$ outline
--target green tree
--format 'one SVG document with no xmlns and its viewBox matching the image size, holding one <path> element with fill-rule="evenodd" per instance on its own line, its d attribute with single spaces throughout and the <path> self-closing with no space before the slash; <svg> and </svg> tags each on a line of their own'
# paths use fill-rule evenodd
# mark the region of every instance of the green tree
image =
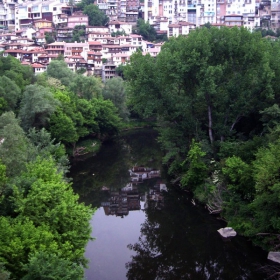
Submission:
<svg viewBox="0 0 280 280">
<path fill-rule="evenodd" d="M 60 80 L 63 85 L 68 86 L 69 86 L 74 76 L 73 72 L 68 68 L 66 63 L 63 61 L 57 60 L 53 60 L 49 65 L 47 69 L 47 75 L 50 77 L 56 78 L 56 79 Z"/>
<path fill-rule="evenodd" d="M 96 119 L 95 119 L 98 125 L 98 132 L 101 137 L 111 136 L 118 133 L 120 125 L 120 119 L 117 114 L 117 110 L 116 108 L 111 101 L 107 100 L 96 99 L 92 99 L 91 102 L 96 111 Z"/>
<path fill-rule="evenodd" d="M 51 44 L 51 43 L 55 42 L 55 33 L 51 32 L 45 32 L 45 39 L 47 44 Z"/>
<path fill-rule="evenodd" d="M 4 264 L 6 269 L 11 273 L 11 279 L 20 279 L 24 275 L 23 270 L 23 264 L 26 264 L 28 261 L 28 255 L 30 252 L 33 253 L 38 250 L 45 250 L 54 251 L 59 249 L 57 242 L 54 239 L 54 237 L 49 228 L 44 225 L 42 225 L 35 227 L 33 222 L 28 220 L 29 219 L 24 220 L 17 218 L 6 217 L 0 216 L 0 227 L 1 231 L 0 242 L 0 261 Z"/>
<path fill-rule="evenodd" d="M 169 154 L 170 150 L 173 155 L 170 160 L 174 160 L 176 153 L 182 158 L 186 152 L 192 138 L 199 139 L 207 139 L 212 145 L 214 153 L 216 143 L 232 137 L 237 138 L 242 134 L 250 135 L 260 123 L 260 116 L 259 111 L 267 107 L 273 100 L 276 89 L 275 69 L 277 69 L 277 65 L 272 65 L 270 53 L 272 49 L 271 43 L 261 38 L 260 34 L 250 32 L 244 28 L 199 28 L 186 37 L 172 38 L 164 44 L 160 53 L 156 59 L 149 56 L 144 56 L 139 52 L 133 55 L 130 60 L 130 64 L 124 68 L 124 75 L 128 85 L 129 101 L 135 111 L 145 116 L 151 116 L 156 115 L 159 121 L 160 129 L 160 137 L 163 147 Z M 258 57 L 257 61 L 252 57 Z"/>
<path fill-rule="evenodd" d="M 53 137 L 57 139 L 58 141 L 62 141 L 68 143 L 72 143 L 74 146 L 77 141 L 78 141 L 79 137 L 76 130 L 75 124 L 72 119 L 68 116 L 61 110 L 57 110 L 56 113 L 51 116 L 50 123 L 50 131 Z"/>
<path fill-rule="evenodd" d="M 113 37 L 123 36 L 127 36 L 128 35 L 124 32 L 126 31 L 115 31 L 117 32 L 112 32 L 111 35 Z"/>
<path fill-rule="evenodd" d="M 88 100 L 79 98 L 77 95 L 64 89 L 60 89 L 56 86 L 55 88 L 52 88 L 55 97 L 60 103 L 60 107 L 56 111 L 51 117 L 50 122 L 50 129 L 52 136 L 63 143 L 70 144 L 74 147 L 79 138 L 88 135 L 92 130 L 91 124 L 93 125 L 95 122 L 94 118 L 95 114 L 95 110 L 92 106 Z"/>
<path fill-rule="evenodd" d="M 87 6 L 94 3 L 93 2 L 92 0 L 84 0 L 80 1 L 78 4 L 77 2 L 77 7 L 81 10 L 82 10 Z"/>
<path fill-rule="evenodd" d="M 155 41 L 157 36 L 155 28 L 148 23 L 150 22 L 146 22 L 142 19 L 138 19 L 137 24 L 137 26 L 136 33 L 142 36 L 144 40 L 151 41 L 151 42 Z"/>
<path fill-rule="evenodd" d="M 139 50 L 131 56 L 130 63 L 124 67 L 124 76 L 128 81 L 127 85 L 127 89 L 129 96 L 129 101 L 135 111 L 140 114 L 144 117 L 148 117 L 153 116 L 157 109 L 161 101 L 160 98 L 160 88 L 158 84 L 157 72 L 156 67 L 157 67 L 156 62 L 150 55 L 143 56 Z"/>
<path fill-rule="evenodd" d="M 249 165 L 243 162 L 240 158 L 234 157 L 230 158 L 226 161 L 226 165 L 223 169 L 226 179 L 228 191 L 225 197 L 224 208 L 224 212 L 225 216 L 229 222 L 229 225 L 234 227 L 240 233 L 252 238 L 257 244 L 268 250 L 276 250 L 279 246 L 279 242 L 278 235 L 280 227 L 279 218 L 279 195 L 280 191 L 279 184 L 279 161 L 280 155 L 279 150 L 280 144 L 279 139 L 276 142 L 268 144 L 268 147 L 261 147 L 256 154 L 256 159 Z"/>
<path fill-rule="evenodd" d="M 19 101 L 21 97 L 21 91 L 17 84 L 7 77 L 6 76 L 2 76 L 1 78 L 0 76 L 0 97 L 4 99 L 6 106 L 2 107 L 1 111 L 15 111 L 17 107 Z"/>
<path fill-rule="evenodd" d="M 39 251 L 30 256 L 29 257 L 29 262 L 24 266 L 24 270 L 28 273 L 21 279 L 24 280 L 44 279 L 63 280 L 79 280 L 83 279 L 83 268 L 75 263 L 63 258 L 58 256 L 54 253 L 48 253 L 43 251 Z"/>
<path fill-rule="evenodd" d="M 22 122 L 22 126 L 26 131 L 32 127 L 41 128 L 45 126 L 48 122 L 51 115 L 56 109 L 56 108 L 60 103 L 55 99 L 53 95 L 48 89 L 43 87 L 39 85 L 28 85 L 23 93 L 23 97 L 20 106 L 19 116 Z"/>
<path fill-rule="evenodd" d="M 23 274 L 24 264 L 28 263 L 28 258 L 38 251 L 43 251 L 54 255 L 69 262 L 60 262 L 60 265 L 68 263 L 77 264 L 71 267 L 77 269 L 79 265 L 86 265 L 86 260 L 84 257 L 85 247 L 90 237 L 91 228 L 89 222 L 94 211 L 90 208 L 78 202 L 78 196 L 74 194 L 70 183 L 65 182 L 63 172 L 58 172 L 55 161 L 50 157 L 46 159 L 38 157 L 35 161 L 31 162 L 26 165 L 26 171 L 20 174 L 20 179 L 13 188 L 13 194 L 10 198 L 10 201 L 13 205 L 13 212 L 10 217 L 0 217 L 0 228 L 1 232 L 0 241 L 0 260 L 5 266 L 18 280 Z M 25 184 L 19 184 L 19 182 L 25 182 Z"/>
<path fill-rule="evenodd" d="M 20 127 L 19 122 L 16 118 L 13 112 L 8 112 L 0 115 L 0 133 L 1 137 L 0 152 L 0 157 L 3 163 L 7 169 L 7 175 L 10 177 L 17 175 L 25 168 L 25 164 L 28 160 L 30 152 L 31 154 L 29 142 L 22 128 Z"/>
<path fill-rule="evenodd" d="M 100 79 L 92 76 L 89 77 L 81 75 L 75 75 L 73 81 L 70 86 L 70 90 L 72 91 L 80 97 L 89 100 L 95 97 L 99 97 L 101 95 L 102 87 L 102 83 Z"/>
<path fill-rule="evenodd" d="M 7 272 L 5 268 L 1 263 L 0 265 L 0 279 L 5 280 L 9 280 L 10 278 L 10 273 L 8 271 Z"/>
<path fill-rule="evenodd" d="M 14 82 L 15 82 L 20 89 L 23 90 L 25 86 L 29 84 L 33 81 L 34 77 L 33 69 L 30 66 L 22 65 L 20 61 L 12 56 L 8 55 L 7 57 L 0 56 L 0 76 L 5 76 L 7 77 Z"/>
<path fill-rule="evenodd" d="M 48 158 L 51 156 L 55 161 L 57 165 L 58 171 L 63 173 L 64 174 L 68 173 L 69 169 L 69 161 L 67 156 L 66 155 L 65 147 L 61 143 L 57 143 L 56 139 L 52 139 L 51 134 L 50 132 L 49 132 L 44 128 L 40 130 L 35 130 L 37 129 L 33 128 L 29 130 L 27 135 L 29 140 L 34 148 L 34 155 L 32 159 L 35 159 L 38 155 L 42 158 Z"/>
<path fill-rule="evenodd" d="M 109 19 L 105 13 L 99 9 L 97 5 L 92 4 L 88 4 L 90 5 L 84 6 L 83 11 L 84 14 L 88 15 L 89 21 L 89 25 L 92 26 L 104 26 L 109 23 Z"/>
<path fill-rule="evenodd" d="M 72 37 L 71 42 L 80 42 L 85 40 L 86 30 L 85 32 L 86 26 L 84 25 L 79 25 L 81 26 L 76 26 L 74 27 Z"/>
<path fill-rule="evenodd" d="M 126 94 L 124 82 L 122 78 L 118 77 L 114 78 L 113 78 L 106 81 L 102 91 L 103 98 L 106 100 L 108 99 L 111 100 L 118 110 L 119 115 L 123 120 L 127 120 L 129 115 L 129 112 L 127 108 L 127 96 Z"/>
<path fill-rule="evenodd" d="M 98 123 L 96 120 L 97 114 L 95 106 L 90 102 L 88 100 L 82 99 L 77 99 L 77 109 L 81 114 L 83 118 L 83 129 L 87 130 L 86 131 L 84 134 L 87 135 L 94 134 L 98 131 L 98 127 L 99 127 Z M 84 136 L 83 133 L 81 131 L 79 135 Z M 81 128 L 79 129 L 78 127 L 78 131 L 82 129 Z"/>
<path fill-rule="evenodd" d="M 208 167 L 207 166 L 203 158 L 206 154 L 207 153 L 203 152 L 201 148 L 199 143 L 197 143 L 193 140 L 189 151 L 186 159 L 182 164 L 182 166 L 186 168 L 187 170 L 183 176 L 182 177 L 181 181 L 182 187 L 189 188 L 187 189 L 193 190 L 203 183 L 207 176 Z"/>
</svg>

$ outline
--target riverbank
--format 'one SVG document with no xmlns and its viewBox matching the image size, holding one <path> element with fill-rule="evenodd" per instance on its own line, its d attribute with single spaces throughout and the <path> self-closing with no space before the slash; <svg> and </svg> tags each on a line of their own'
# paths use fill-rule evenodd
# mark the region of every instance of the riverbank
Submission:
<svg viewBox="0 0 280 280">
<path fill-rule="evenodd" d="M 103 142 L 104 142 L 104 139 L 92 138 L 88 138 L 80 140 L 76 145 L 75 149 L 73 154 L 73 149 L 67 149 L 67 154 L 72 157 L 87 157 L 87 155 L 94 155 L 99 152 Z M 155 126 L 155 122 L 151 121 L 131 120 L 128 122 L 123 122 L 120 127 L 119 135 L 123 135 L 122 134 L 127 132 L 128 131 L 140 129 L 151 128 Z"/>
<path fill-rule="evenodd" d="M 123 132 L 120 137 L 104 142 L 96 156 L 79 162 L 71 167 L 70 175 L 73 179 L 73 187 L 80 197 L 80 201 L 98 208 L 91 222 L 93 231 L 91 236 L 97 239 L 88 243 L 85 255 L 90 261 L 86 275 L 88 280 L 109 280 L 113 278 L 117 280 L 128 279 L 134 280 L 141 279 L 153 280 L 157 278 L 164 279 L 233 279 L 260 280 L 266 278 L 256 269 L 266 264 L 266 253 L 259 248 L 254 246 L 245 238 L 238 236 L 231 240 L 224 241 L 217 232 L 219 228 L 224 227 L 225 223 L 208 214 L 205 208 L 198 204 L 194 206 L 191 202 L 192 196 L 179 188 L 170 184 L 170 177 L 162 164 L 162 152 L 156 138 L 158 134 L 155 130 L 143 129 L 136 129 Z M 135 184 L 132 189 L 125 188 L 130 181 L 129 170 L 134 164 L 153 167 L 161 170 L 161 181 L 165 181 L 169 192 L 164 192 L 159 196 L 152 197 L 155 193 L 152 184 Z M 122 217 L 112 214 L 117 201 L 121 210 L 125 208 L 128 214 Z M 120 190 L 127 199 L 119 202 L 116 198 Z M 102 186 L 106 186 L 106 191 L 102 190 Z"/>
</svg>

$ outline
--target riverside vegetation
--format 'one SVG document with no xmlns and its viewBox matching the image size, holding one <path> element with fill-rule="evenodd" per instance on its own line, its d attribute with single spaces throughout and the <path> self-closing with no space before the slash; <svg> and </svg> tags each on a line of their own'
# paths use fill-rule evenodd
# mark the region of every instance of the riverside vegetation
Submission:
<svg viewBox="0 0 280 280">
<path fill-rule="evenodd" d="M 204 27 L 195 30 L 186 37 L 170 38 L 156 58 L 138 52 L 132 56 L 130 62 L 122 71 L 128 87 L 129 101 L 133 109 L 143 117 L 153 117 L 157 119 L 160 145 L 165 152 L 164 163 L 168 165 L 170 174 L 181 187 L 192 192 L 196 199 L 206 204 L 211 214 L 219 214 L 240 234 L 250 238 L 257 244 L 268 250 L 278 250 L 280 246 L 280 142 L 279 138 L 280 128 L 280 41 L 274 41 L 263 38 L 260 32 L 251 32 L 244 28 Z"/>
<path fill-rule="evenodd" d="M 67 175 L 69 168 L 69 155 L 74 157 L 94 150 L 99 147 L 101 141 L 117 133 L 124 124 L 128 117 L 128 111 L 126 105 L 126 98 L 122 78 L 114 78 L 103 85 L 99 78 L 85 76 L 73 73 L 62 60 L 56 60 L 51 62 L 46 73 L 34 77 L 31 67 L 21 65 L 19 61 L 11 56 L 6 57 L 0 56 L 0 232 L 0 279 L 82 279 L 87 261 L 84 256 L 85 247 L 91 235 L 91 228 L 89 222 L 94 212 L 92 207 L 79 203 L 79 198 L 73 191 L 71 183 Z M 109 92 L 113 84 L 114 92 Z"/>
</svg>

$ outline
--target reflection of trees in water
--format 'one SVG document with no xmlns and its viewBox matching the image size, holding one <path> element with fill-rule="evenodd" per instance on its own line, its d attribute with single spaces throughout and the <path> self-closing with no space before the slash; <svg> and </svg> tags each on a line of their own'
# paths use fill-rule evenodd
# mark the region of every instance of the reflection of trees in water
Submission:
<svg viewBox="0 0 280 280">
<path fill-rule="evenodd" d="M 104 195 L 100 190 L 102 186 L 117 189 L 124 187 L 128 183 L 130 179 L 128 170 L 135 164 L 142 164 L 159 168 L 161 164 L 161 152 L 159 146 L 155 140 L 156 132 L 150 129 L 150 130 L 131 131 L 119 138 L 107 142 L 103 144 L 99 153 L 92 157 L 80 162 L 78 162 L 72 167 L 70 176 L 73 178 L 73 186 L 75 191 L 80 195 L 81 201 L 94 206 L 99 207 Z"/>
<path fill-rule="evenodd" d="M 252 259 L 247 260 L 248 256 L 247 247 L 239 243 L 237 248 L 235 242 L 231 241 L 224 243 L 216 231 L 221 225 L 214 219 L 210 218 L 203 212 L 194 207 L 182 197 L 177 197 L 170 198 L 170 193 L 165 195 L 164 207 L 161 211 L 152 207 L 146 209 L 147 220 L 142 224 L 141 235 L 137 243 L 128 245 L 128 248 L 134 252 L 131 261 L 126 264 L 128 280 L 142 280 L 162 279 L 166 280 L 185 279 L 258 279 L 264 279 L 261 275 L 257 276 L 249 273 L 253 269 L 251 264 L 249 263 Z"/>
</svg>

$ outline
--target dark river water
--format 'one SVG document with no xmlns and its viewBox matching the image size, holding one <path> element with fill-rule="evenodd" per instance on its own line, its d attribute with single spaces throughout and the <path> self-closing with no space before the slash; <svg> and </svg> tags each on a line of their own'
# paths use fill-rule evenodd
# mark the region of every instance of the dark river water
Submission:
<svg viewBox="0 0 280 280">
<path fill-rule="evenodd" d="M 240 235 L 229 240 L 222 239 L 217 230 L 226 224 L 216 217 L 209 214 L 202 205 L 193 205 L 191 196 L 187 193 L 170 184 L 161 164 L 162 155 L 156 139 L 156 133 L 151 130 L 139 130 L 126 133 L 119 138 L 105 143 L 97 155 L 74 163 L 71 172 L 74 189 L 79 194 L 82 201 L 97 208 L 91 221 L 92 229 L 92 236 L 95 240 L 89 242 L 86 251 L 86 256 L 89 260 L 89 267 L 85 273 L 87 280 L 146 280 L 161 279 L 165 280 L 188 279 L 223 279 L 227 280 L 236 279 L 265 279 L 265 275 L 261 273 L 260 266 L 266 264 L 267 253 L 254 246 Z"/>
</svg>

